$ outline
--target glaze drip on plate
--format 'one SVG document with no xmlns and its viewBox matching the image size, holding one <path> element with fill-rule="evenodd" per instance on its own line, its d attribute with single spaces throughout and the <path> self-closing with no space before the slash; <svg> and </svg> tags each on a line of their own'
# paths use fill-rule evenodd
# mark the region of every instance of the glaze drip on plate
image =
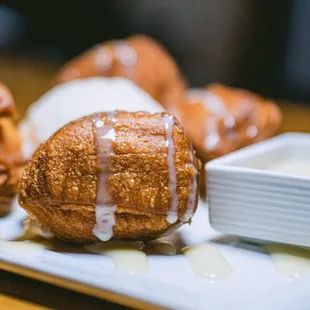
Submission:
<svg viewBox="0 0 310 310">
<path fill-rule="evenodd" d="M 113 199 L 109 193 L 108 188 L 108 179 L 110 172 L 111 163 L 110 162 L 110 158 L 114 153 L 114 144 L 116 137 L 114 127 L 116 112 L 108 112 L 105 119 L 97 115 L 93 117 L 93 125 L 97 148 L 98 164 L 100 168 L 96 202 L 96 224 L 93 230 L 94 235 L 103 241 L 107 241 L 113 237 L 113 227 L 115 224 L 114 212 L 116 211 L 117 205 L 113 204 Z"/>
<path fill-rule="evenodd" d="M 279 244 L 268 244 L 264 246 L 264 247 L 270 255 L 275 266 L 278 272 L 286 276 L 296 279 L 306 276 L 310 276 L 310 250 L 307 248 L 302 248 L 291 246 Z"/>
<path fill-rule="evenodd" d="M 168 182 L 168 186 L 170 197 L 170 207 L 168 211 L 167 217 L 167 221 L 172 224 L 178 220 L 178 197 L 176 189 L 177 189 L 177 178 L 175 165 L 174 158 L 175 152 L 175 148 L 173 138 L 174 117 L 171 115 L 162 115 L 162 119 L 164 123 L 166 135 L 167 158 L 168 168 L 168 175 L 169 179 Z"/>
<path fill-rule="evenodd" d="M 143 251 L 144 245 L 142 242 L 134 241 L 131 242 L 127 241 L 112 240 L 106 243 L 98 242 L 85 246 L 86 250 L 90 251 L 91 253 L 100 254 L 109 257 L 113 262 L 117 270 L 125 272 L 131 274 L 144 274 L 148 272 L 149 268 L 147 257 Z"/>
<path fill-rule="evenodd" d="M 231 267 L 216 247 L 210 244 L 198 244 L 200 245 L 190 246 L 182 249 L 182 251 L 186 257 L 194 273 L 199 277 L 205 278 L 211 281 L 221 280 L 225 280 L 229 278 L 232 274 L 232 269 Z"/>
<path fill-rule="evenodd" d="M 157 241 L 153 241 L 151 245 L 154 250 L 158 253 L 164 255 L 171 256 L 176 255 L 177 250 L 174 244 L 166 240 L 155 240 Z"/>
</svg>

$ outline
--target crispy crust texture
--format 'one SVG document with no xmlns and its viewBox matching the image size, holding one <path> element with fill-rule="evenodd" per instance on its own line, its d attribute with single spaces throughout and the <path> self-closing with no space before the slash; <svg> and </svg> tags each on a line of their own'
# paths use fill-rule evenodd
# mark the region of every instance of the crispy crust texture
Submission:
<svg viewBox="0 0 310 310">
<path fill-rule="evenodd" d="M 55 77 L 53 85 L 61 84 L 70 80 L 95 76 L 114 77 L 118 76 L 128 78 L 147 92 L 156 100 L 162 104 L 166 108 L 170 105 L 174 105 L 182 95 L 186 88 L 186 81 L 180 72 L 176 63 L 163 46 L 154 40 L 144 35 L 136 35 L 124 40 L 109 41 L 96 46 L 68 62 L 59 72 Z"/>
<path fill-rule="evenodd" d="M 92 115 L 80 119 L 70 123 L 59 130 L 44 144 L 37 151 L 24 171 L 20 185 L 19 202 L 22 207 L 42 225 L 48 228 L 61 238 L 80 243 L 96 242 L 97 238 L 92 231 L 96 223 L 95 208 L 101 168 L 98 164 L 98 153 Z M 110 158 L 109 176 L 107 183 L 108 191 L 117 207 L 115 214 L 116 224 L 113 228 L 114 238 L 133 239 L 146 239 L 156 237 L 176 226 L 181 225 L 179 221 L 171 226 L 166 219 L 169 206 L 169 183 L 165 129 L 161 114 L 151 114 L 143 112 L 131 113 L 118 111 L 116 117 L 116 122 L 113 126 L 117 136 L 114 145 L 114 154 Z M 195 157 L 190 141 L 176 119 L 173 130 L 173 137 L 175 148 L 174 160 L 176 169 L 177 181 L 177 193 L 179 201 L 179 217 L 185 213 L 193 179 L 193 172 L 187 165 L 193 157 L 194 164 L 198 172 L 196 176 L 197 183 L 201 164 Z M 104 120 L 108 117 L 106 113 L 95 114 Z M 197 187 L 195 209 L 197 205 L 199 187 Z"/>
<path fill-rule="evenodd" d="M 11 205 L 18 188 L 18 184 L 23 170 L 24 162 L 21 151 L 21 141 L 15 125 L 11 119 L 15 114 L 15 107 L 13 97 L 10 91 L 4 84 L 0 83 L 0 216 L 7 214 L 11 209 Z"/>
</svg>

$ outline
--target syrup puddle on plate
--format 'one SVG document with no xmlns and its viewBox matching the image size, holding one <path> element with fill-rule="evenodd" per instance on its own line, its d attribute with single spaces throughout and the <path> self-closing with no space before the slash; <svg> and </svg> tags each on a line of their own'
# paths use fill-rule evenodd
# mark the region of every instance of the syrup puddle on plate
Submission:
<svg viewBox="0 0 310 310">
<path fill-rule="evenodd" d="M 188 261 L 193 271 L 198 277 L 202 277 L 213 281 L 220 280 L 225 280 L 229 278 L 232 274 L 232 269 L 228 263 L 216 247 L 212 245 L 208 244 L 200 244 L 198 245 L 186 247 L 182 250 Z"/>
<path fill-rule="evenodd" d="M 21 236 L 13 240 L 4 240 L 0 238 L 0 252 L 16 255 L 33 256 L 38 256 L 43 253 L 46 249 L 58 252 L 70 252 L 75 253 L 87 250 L 89 252 L 106 256 L 112 260 L 116 269 L 131 274 L 146 274 L 149 270 L 148 258 L 144 251 L 145 246 L 143 242 L 135 241 L 122 241 L 112 240 L 108 242 L 97 242 L 93 244 L 84 246 L 67 243 L 54 237 L 37 224 L 34 220 L 26 219 L 24 222 L 24 230 Z M 199 277 L 214 281 L 226 280 L 231 276 L 233 272 L 231 267 L 216 247 L 210 244 L 199 244 L 199 245 L 184 247 L 182 251 L 195 275 Z M 310 249 L 296 247 L 278 244 L 269 244 L 262 246 L 270 255 L 276 269 L 281 274 L 297 279 L 305 275 L 310 274 Z M 179 251 L 179 246 L 177 247 L 167 239 L 162 238 L 148 243 L 146 250 L 150 250 L 159 254 L 169 256 L 176 255 Z"/>
<path fill-rule="evenodd" d="M 93 244 L 85 246 L 85 249 L 92 253 L 99 254 L 109 257 L 113 262 L 116 269 L 130 274 L 144 274 L 148 272 L 149 267 L 147 257 L 145 253 L 141 250 L 144 248 L 144 244 L 141 242 L 131 242 L 113 241 L 113 240 L 106 243 L 101 242 L 97 242 Z"/>
<path fill-rule="evenodd" d="M 0 252 L 3 252 L 14 255 L 37 256 L 43 253 L 45 249 L 49 249 L 50 247 L 47 237 L 47 233 L 43 231 L 35 221 L 27 217 L 23 222 L 23 226 L 24 230 L 20 236 L 13 240 L 5 240 L 0 238 Z"/>
<path fill-rule="evenodd" d="M 269 244 L 264 246 L 264 247 L 270 255 L 277 271 L 282 274 L 293 278 L 297 279 L 305 275 L 310 274 L 310 250 L 308 249 L 291 246 L 282 245 L 278 244 Z"/>
<path fill-rule="evenodd" d="M 33 243 L 36 243 L 42 246 L 51 251 L 63 253 L 86 253 L 82 245 L 66 242 L 58 238 L 45 228 L 41 226 L 34 220 L 30 218 L 26 218 L 23 222 L 24 231 L 23 234 L 14 240 L 12 241 L 29 241 Z"/>
<path fill-rule="evenodd" d="M 174 244 L 168 241 L 164 240 L 157 240 L 150 243 L 150 247 L 157 253 L 164 255 L 171 256 L 176 255 L 177 251 L 177 250 Z"/>
<path fill-rule="evenodd" d="M 35 241 L 43 241 L 53 237 L 53 234 L 48 231 L 37 224 L 37 222 L 29 217 L 23 221 L 23 228 L 24 230 L 21 236 L 17 237 L 14 241 L 24 241 L 28 240 Z"/>
<path fill-rule="evenodd" d="M 156 253 L 167 256 L 172 256 L 180 253 L 179 247 L 175 246 L 174 242 L 170 242 L 169 239 L 163 238 L 148 243 L 146 248 L 144 242 L 134 241 L 129 241 L 111 240 L 107 242 L 103 242 L 99 241 L 89 245 L 82 246 L 64 242 L 46 232 L 33 220 L 28 219 L 24 221 L 24 229 L 23 234 L 14 240 L 10 241 L 0 239 L 0 251 L 16 255 L 37 256 L 41 254 L 45 249 L 62 253 L 63 252 L 81 253 L 86 251 L 108 257 L 112 260 L 116 269 L 131 274 L 146 274 L 149 270 L 148 255 L 142 250 L 146 250 L 147 254 L 149 249 L 152 254 Z M 187 259 L 196 276 L 205 278 L 213 281 L 226 279 L 230 277 L 232 273 L 232 269 L 215 246 L 208 244 L 201 244 L 199 245 L 186 247 L 182 251 Z"/>
<path fill-rule="evenodd" d="M 23 222 L 23 229 L 22 234 L 13 239 L 8 240 L 0 238 L 0 252 L 3 252 L 15 255 L 37 256 L 41 254 L 45 250 L 49 250 L 57 252 L 64 252 L 77 253 L 83 251 L 83 246 L 65 242 L 57 238 L 51 233 L 37 224 L 35 220 L 27 218 Z"/>
</svg>

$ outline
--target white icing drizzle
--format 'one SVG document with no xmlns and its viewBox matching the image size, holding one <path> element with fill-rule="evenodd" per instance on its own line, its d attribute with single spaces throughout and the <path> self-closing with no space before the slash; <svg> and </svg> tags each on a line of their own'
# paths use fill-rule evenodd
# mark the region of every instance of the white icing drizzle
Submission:
<svg viewBox="0 0 310 310">
<path fill-rule="evenodd" d="M 214 150 L 220 141 L 220 137 L 218 129 L 218 121 L 216 118 L 212 117 L 207 117 L 205 124 L 206 130 L 205 130 L 207 134 L 204 140 L 204 144 L 207 150 Z"/>
<path fill-rule="evenodd" d="M 94 61 L 96 65 L 97 66 L 102 70 L 109 70 L 113 62 L 113 56 L 112 52 L 108 49 L 104 47 L 100 47 L 95 53 L 94 57 Z"/>
<path fill-rule="evenodd" d="M 190 103 L 194 103 L 202 101 L 206 109 L 219 118 L 223 118 L 224 116 L 228 115 L 226 106 L 225 105 L 222 99 L 218 96 L 209 91 L 201 89 L 194 89 L 196 88 L 189 90 L 187 93 L 187 99 L 188 97 Z"/>
<path fill-rule="evenodd" d="M 280 273 L 295 279 L 298 279 L 304 276 L 308 276 L 310 273 L 310 252 L 308 248 L 302 248 L 291 246 L 279 244 L 266 244 L 264 247 L 269 253 L 275 266 L 277 271 Z"/>
<path fill-rule="evenodd" d="M 117 57 L 121 64 L 122 64 L 125 66 L 132 66 L 136 64 L 137 58 L 137 54 L 136 52 L 128 43 L 124 42 L 120 42 L 116 44 L 115 51 L 115 56 Z"/>
<path fill-rule="evenodd" d="M 230 129 L 234 127 L 235 123 L 235 118 L 229 113 L 227 108 L 225 104 L 221 98 L 215 94 L 209 91 L 197 89 L 193 89 L 188 91 L 187 95 L 190 100 L 188 102 L 202 101 L 204 106 L 207 111 L 211 112 L 212 116 L 207 117 L 205 125 L 206 136 L 204 142 L 205 148 L 210 151 L 214 150 L 220 141 L 220 136 L 218 126 L 218 120 L 222 119 L 226 128 Z"/>
<path fill-rule="evenodd" d="M 218 118 L 223 118 L 228 114 L 227 111 L 227 110 L 223 101 L 220 97 L 208 91 L 205 91 L 205 94 L 203 99 L 203 103 L 206 109 L 208 110 L 212 113 Z"/>
<path fill-rule="evenodd" d="M 229 114 L 225 116 L 224 120 L 224 124 L 226 128 L 233 128 L 235 124 L 235 118 L 230 114 Z"/>
<path fill-rule="evenodd" d="M 220 136 L 218 128 L 218 123 L 219 119 L 223 119 L 225 127 L 229 128 L 233 128 L 235 121 L 234 117 L 230 114 L 229 114 L 227 109 L 222 99 L 218 96 L 210 92 L 206 91 L 203 99 L 203 103 L 206 109 L 211 112 L 214 116 L 211 122 L 211 118 L 207 118 L 207 135 L 205 139 L 205 147 L 210 151 L 214 150 L 220 141 Z"/>
<path fill-rule="evenodd" d="M 254 138 L 256 135 L 257 137 L 258 129 L 255 125 L 250 125 L 247 129 L 246 134 L 247 132 L 247 134 L 250 138 Z"/>
<path fill-rule="evenodd" d="M 109 70 L 113 64 L 113 61 L 119 61 L 120 64 L 124 66 L 122 69 L 125 73 L 126 77 L 130 78 L 134 78 L 134 73 L 133 68 L 137 61 L 138 57 L 137 52 L 125 41 L 120 41 L 114 43 L 111 50 L 103 46 L 99 46 L 94 54 L 94 62 L 96 66 L 100 69 L 104 71 Z"/>
<path fill-rule="evenodd" d="M 173 138 L 174 119 L 172 115 L 163 115 L 162 120 L 164 121 L 166 136 L 167 156 L 168 170 L 168 174 L 169 178 L 168 185 L 170 196 L 170 207 L 168 211 L 167 217 L 167 221 L 172 224 L 178 220 L 178 199 L 177 190 L 177 181 L 176 170 L 174 161 L 175 149 Z"/>
<path fill-rule="evenodd" d="M 189 194 L 186 211 L 182 219 L 183 222 L 187 222 L 193 216 L 195 208 L 196 203 L 197 183 L 197 176 L 198 172 L 195 166 L 195 158 L 193 152 L 193 147 L 191 143 L 190 145 L 189 155 L 190 159 L 190 163 L 187 164 L 186 167 L 189 170 L 193 170 L 192 178 L 192 182 L 190 183 L 189 190 Z"/>
<path fill-rule="evenodd" d="M 116 136 L 114 129 L 114 124 L 116 121 L 115 116 L 116 112 L 108 112 L 105 121 L 97 115 L 93 117 L 93 121 L 95 132 L 97 146 L 98 162 L 100 166 L 100 172 L 98 184 L 96 203 L 96 224 L 92 232 L 102 241 L 107 241 L 113 237 L 113 227 L 115 223 L 114 213 L 117 207 L 113 202 L 113 200 L 108 191 L 107 184 L 110 166 L 110 156 L 115 154 L 113 146 Z"/>
</svg>

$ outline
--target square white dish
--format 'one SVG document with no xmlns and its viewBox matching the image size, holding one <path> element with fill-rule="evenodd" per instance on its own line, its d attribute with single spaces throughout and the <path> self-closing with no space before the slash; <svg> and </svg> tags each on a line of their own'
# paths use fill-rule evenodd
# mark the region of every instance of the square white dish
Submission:
<svg viewBox="0 0 310 310">
<path fill-rule="evenodd" d="M 210 227 L 208 217 L 208 207 L 204 201 L 200 201 L 198 211 L 194 217 L 191 226 L 187 225 L 181 228 L 173 238 L 179 242 L 181 247 L 205 243 L 212 245 L 218 250 L 232 269 L 232 274 L 228 279 L 221 281 L 209 281 L 194 274 L 185 256 L 181 254 L 173 256 L 157 255 L 147 255 L 149 270 L 144 274 L 129 274 L 116 270 L 111 260 L 107 257 L 90 253 L 82 253 L 78 251 L 46 250 L 35 256 L 27 255 L 23 251 L 17 252 L 4 251 L 0 249 L 0 268 L 26 276 L 95 296 L 137 308 L 150 309 L 188 309 L 219 310 L 234 309 L 238 310 L 261 309 L 270 310 L 279 309 L 283 310 L 304 309 L 310 309 L 310 303 L 308 290 L 310 285 L 310 268 L 299 278 L 293 278 L 279 272 L 275 266 L 271 257 L 263 247 L 242 242 L 236 238 L 227 236 L 216 232 Z M 22 220 L 25 216 L 25 212 L 16 205 L 14 211 L 11 215 L 0 219 L 0 234 L 4 239 L 8 239 L 20 233 Z"/>
<path fill-rule="evenodd" d="M 220 232 L 253 239 L 258 239 L 310 247 L 310 135 L 301 133 L 287 133 L 245 148 L 209 162 L 206 166 L 208 199 L 210 210 L 210 221 L 213 228 Z"/>
</svg>

